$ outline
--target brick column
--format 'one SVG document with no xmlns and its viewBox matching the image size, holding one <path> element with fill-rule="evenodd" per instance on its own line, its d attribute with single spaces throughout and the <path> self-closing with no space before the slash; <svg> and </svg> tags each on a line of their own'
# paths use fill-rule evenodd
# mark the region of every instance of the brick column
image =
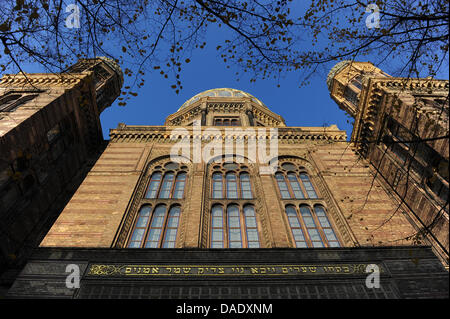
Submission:
<svg viewBox="0 0 450 319">
<path fill-rule="evenodd" d="M 190 197 L 187 202 L 189 202 L 189 208 L 183 212 L 185 215 L 186 220 L 185 229 L 185 237 L 183 247 L 187 247 L 191 248 L 200 247 L 202 218 L 202 211 L 204 210 L 203 203 L 203 195 L 204 189 L 203 185 L 205 172 L 204 167 L 201 163 L 193 165 L 192 183 L 191 186 L 192 187 Z"/>
<path fill-rule="evenodd" d="M 273 241 L 272 244 L 273 248 L 289 247 L 289 241 L 288 236 L 286 232 L 286 228 L 285 223 L 282 216 L 283 213 L 280 206 L 280 202 L 277 195 L 276 191 L 273 186 L 272 175 L 261 175 L 262 188 L 264 195 L 264 200 L 268 211 L 269 223 L 271 228 Z"/>
</svg>

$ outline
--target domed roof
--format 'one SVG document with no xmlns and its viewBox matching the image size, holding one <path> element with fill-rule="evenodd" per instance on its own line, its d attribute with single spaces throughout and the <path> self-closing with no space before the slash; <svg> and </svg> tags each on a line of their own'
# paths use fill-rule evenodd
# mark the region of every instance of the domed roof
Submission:
<svg viewBox="0 0 450 319">
<path fill-rule="evenodd" d="M 214 89 L 206 90 L 194 96 L 185 102 L 179 109 L 180 110 L 187 107 L 198 100 L 203 97 L 249 97 L 253 101 L 261 106 L 266 107 L 261 101 L 252 95 L 244 91 L 230 88 L 216 88 Z"/>
<path fill-rule="evenodd" d="M 328 74 L 326 82 L 329 90 L 331 90 L 331 87 L 332 81 L 336 73 L 337 73 L 348 65 L 348 64 L 352 62 L 349 60 L 346 60 L 339 62 L 332 68 Z"/>
</svg>

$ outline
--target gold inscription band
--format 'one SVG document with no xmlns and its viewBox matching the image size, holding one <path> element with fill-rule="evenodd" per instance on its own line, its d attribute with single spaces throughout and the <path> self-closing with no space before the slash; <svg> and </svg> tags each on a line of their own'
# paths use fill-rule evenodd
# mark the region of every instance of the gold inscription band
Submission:
<svg viewBox="0 0 450 319">
<path fill-rule="evenodd" d="M 114 265 L 92 264 L 89 269 L 88 275 L 91 276 L 230 276 L 261 276 L 280 275 L 278 276 L 293 275 L 334 275 L 357 274 L 366 274 L 366 266 L 370 264 L 345 264 L 323 265 L 191 265 L 187 264 L 173 265 L 165 265 L 161 264 L 149 265 Z M 383 272 L 382 267 L 378 265 L 380 272 Z"/>
</svg>

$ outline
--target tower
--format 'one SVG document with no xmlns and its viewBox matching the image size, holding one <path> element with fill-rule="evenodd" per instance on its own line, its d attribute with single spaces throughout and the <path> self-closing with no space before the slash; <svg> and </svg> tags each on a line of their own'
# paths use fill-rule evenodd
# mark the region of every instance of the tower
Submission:
<svg viewBox="0 0 450 319">
<path fill-rule="evenodd" d="M 114 61 L 106 58 L 80 60 L 65 72 L 57 74 L 40 73 L 36 74 L 7 74 L 2 77 L 0 83 L 0 272 L 2 288 L 10 285 L 32 249 L 36 247 L 42 239 L 95 161 L 104 145 L 99 117 L 100 113 L 114 101 L 120 93 L 123 77 L 119 67 Z"/>
<path fill-rule="evenodd" d="M 360 155 L 369 161 L 383 179 L 387 187 L 400 201 L 398 212 L 410 212 L 410 217 L 418 232 L 417 240 L 422 241 L 426 239 L 432 244 L 434 250 L 448 269 L 449 229 L 448 200 L 449 178 L 448 172 L 449 146 L 449 80 L 397 78 L 389 76 L 368 62 L 359 62 L 343 61 L 336 64 L 328 75 L 327 82 L 331 98 L 355 120 L 351 140 Z"/>
</svg>

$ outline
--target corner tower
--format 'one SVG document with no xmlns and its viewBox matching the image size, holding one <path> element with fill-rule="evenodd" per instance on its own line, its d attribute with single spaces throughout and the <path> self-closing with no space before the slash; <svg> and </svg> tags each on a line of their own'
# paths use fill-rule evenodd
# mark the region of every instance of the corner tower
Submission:
<svg viewBox="0 0 450 319">
<path fill-rule="evenodd" d="M 351 140 L 360 156 L 367 159 L 379 175 L 383 178 L 387 188 L 401 203 L 396 211 L 408 214 L 417 231 L 416 241 L 431 245 L 445 266 L 448 267 L 449 250 L 449 204 L 448 200 L 449 184 L 448 162 L 449 158 L 449 81 L 430 78 L 415 79 L 409 78 L 391 77 L 369 62 L 342 61 L 336 64 L 328 74 L 327 83 L 332 99 L 336 101 L 339 107 L 354 118 Z"/>
<path fill-rule="evenodd" d="M 2 286 L 8 286 L 30 251 L 39 243 L 85 176 L 105 145 L 103 138 L 99 117 L 101 112 L 112 103 L 119 94 L 123 83 L 123 77 L 119 66 L 112 59 L 100 58 L 80 60 L 65 72 L 56 74 L 48 73 L 38 73 L 4 74 L 0 81 L 0 295 Z"/>
</svg>

